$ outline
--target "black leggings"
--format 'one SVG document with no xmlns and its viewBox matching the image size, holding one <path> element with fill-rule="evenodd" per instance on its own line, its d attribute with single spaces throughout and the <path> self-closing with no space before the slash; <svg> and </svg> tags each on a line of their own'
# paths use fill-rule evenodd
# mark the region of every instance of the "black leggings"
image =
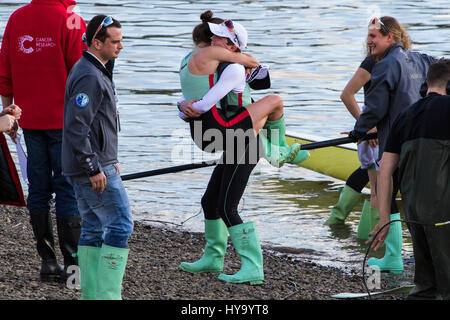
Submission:
<svg viewBox="0 0 450 320">
<path fill-rule="evenodd" d="M 241 218 L 238 213 L 238 206 L 247 184 L 252 171 L 256 165 L 255 161 L 249 161 L 250 154 L 248 144 L 245 153 L 245 157 L 241 157 L 238 161 L 228 165 L 226 161 L 227 151 L 224 152 L 220 163 L 214 169 L 204 195 L 203 196 L 201 202 L 204 213 L 205 219 L 212 220 L 222 218 L 227 227 L 243 223 Z M 257 160 L 259 160 L 259 151 Z"/>
<path fill-rule="evenodd" d="M 349 177 L 346 182 L 346 184 L 357 192 L 361 192 L 364 187 L 366 186 L 369 181 L 369 177 L 367 171 L 367 169 L 363 169 L 359 167 L 359 168 L 354 171 Z M 398 177 L 398 168 L 393 175 L 393 192 L 391 204 L 391 214 L 398 213 L 399 210 L 396 204 L 396 196 L 399 190 Z"/>
</svg>

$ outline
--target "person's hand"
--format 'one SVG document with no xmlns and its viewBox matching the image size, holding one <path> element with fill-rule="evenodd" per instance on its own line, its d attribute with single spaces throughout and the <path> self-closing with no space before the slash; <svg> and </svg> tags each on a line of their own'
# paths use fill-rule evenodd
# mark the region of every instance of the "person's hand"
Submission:
<svg viewBox="0 0 450 320">
<path fill-rule="evenodd" d="M 246 80 L 248 80 L 248 79 L 253 72 L 254 69 L 255 71 L 255 68 L 247 67 L 245 67 Z"/>
<path fill-rule="evenodd" d="M 105 175 L 102 171 L 98 174 L 90 177 L 91 185 L 92 183 L 92 188 L 95 192 L 100 193 L 102 193 L 106 187 L 106 184 L 107 180 Z"/>
<path fill-rule="evenodd" d="M 121 174 L 119 166 L 119 164 L 117 163 L 112 164 L 114 165 L 117 170 L 118 174 L 120 175 Z"/>
<path fill-rule="evenodd" d="M 341 132 L 341 134 L 344 134 L 348 136 L 348 137 L 353 139 L 356 140 L 357 145 L 359 145 L 363 140 L 356 137 L 353 135 L 357 132 L 354 130 L 350 132 Z M 361 137 L 363 137 L 362 135 Z"/>
<path fill-rule="evenodd" d="M 376 238 L 372 244 L 371 248 L 375 251 L 382 245 L 388 234 L 390 225 L 385 226 L 382 231 L 378 234 Z M 364 243 L 368 244 L 371 242 L 373 238 L 381 228 L 382 227 L 390 221 L 388 220 L 389 221 L 380 220 L 379 222 L 369 234 L 371 238 Z"/>
<path fill-rule="evenodd" d="M 377 146 L 379 142 L 378 143 L 378 138 L 376 139 L 367 140 L 369 144 L 371 147 L 375 147 Z M 368 133 L 377 132 L 377 128 L 375 127 L 373 128 L 366 133 Z"/>
<path fill-rule="evenodd" d="M 18 135 L 18 129 L 19 129 L 17 121 L 15 121 L 12 127 L 9 131 L 6 131 L 6 132 L 10 137 L 13 142 L 16 143 L 16 140 L 15 140 Z"/>
<path fill-rule="evenodd" d="M 351 138 L 353 138 L 350 134 L 351 132 L 346 131 L 344 132 L 339 133 L 342 134 L 346 135 Z M 363 140 L 358 140 L 356 142 L 358 146 L 362 141 Z"/>
<path fill-rule="evenodd" d="M 22 110 L 17 105 L 13 104 L 12 104 L 7 107 L 3 109 L 3 113 L 5 113 L 9 114 L 15 118 L 15 120 L 19 120 L 21 115 Z"/>
<path fill-rule="evenodd" d="M 195 109 L 192 105 L 194 103 L 199 100 L 197 99 L 195 100 L 183 100 L 180 104 L 180 111 L 190 118 L 196 118 L 201 116 L 201 112 Z"/>
<path fill-rule="evenodd" d="M 15 118 L 11 115 L 7 114 L 3 114 L 5 115 L 0 116 L 0 132 L 4 132 L 8 133 L 13 127 L 15 123 Z"/>
</svg>

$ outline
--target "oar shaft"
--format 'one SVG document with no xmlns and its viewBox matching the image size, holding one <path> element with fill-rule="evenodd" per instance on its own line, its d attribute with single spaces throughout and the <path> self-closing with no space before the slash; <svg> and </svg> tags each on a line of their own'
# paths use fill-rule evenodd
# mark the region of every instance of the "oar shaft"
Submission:
<svg viewBox="0 0 450 320">
<path fill-rule="evenodd" d="M 121 176 L 123 181 L 141 178 L 146 177 L 178 172 L 182 171 L 195 169 L 217 165 L 216 164 L 218 160 L 209 161 L 198 163 L 194 163 L 164 168 L 141 172 L 129 174 Z M 345 138 L 340 138 L 323 141 L 319 142 L 315 142 L 302 145 L 302 150 L 310 150 L 320 148 L 335 146 L 337 145 L 355 142 L 352 138 L 344 137 Z M 363 140 L 376 139 L 376 133 L 370 133 L 361 139 Z"/>
<path fill-rule="evenodd" d="M 302 150 L 310 150 L 320 148 L 329 147 L 348 143 L 352 143 L 355 142 L 353 138 L 347 137 L 342 137 L 344 138 L 339 138 L 323 141 L 304 144 L 301 147 Z M 363 137 L 362 140 L 368 140 L 377 138 L 377 134 L 375 131 L 374 133 L 370 133 Z"/>
<path fill-rule="evenodd" d="M 215 165 L 217 161 L 212 161 L 210 162 L 193 163 L 189 164 L 176 166 L 172 167 L 168 167 L 164 168 L 141 172 L 124 175 L 121 176 L 121 177 L 123 181 L 140 178 L 152 176 L 178 172 L 188 170 L 206 167 Z"/>
</svg>

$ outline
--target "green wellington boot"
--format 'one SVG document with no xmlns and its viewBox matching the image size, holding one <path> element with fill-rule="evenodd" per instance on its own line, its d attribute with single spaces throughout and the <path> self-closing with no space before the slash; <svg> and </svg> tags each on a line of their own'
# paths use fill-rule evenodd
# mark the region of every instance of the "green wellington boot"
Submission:
<svg viewBox="0 0 450 320">
<path fill-rule="evenodd" d="M 205 233 L 206 245 L 202 257 L 198 260 L 192 263 L 182 262 L 179 267 L 184 271 L 192 273 L 200 273 L 204 272 L 217 273 L 222 272 L 227 245 L 228 233 L 227 228 L 222 219 L 211 220 L 205 219 Z"/>
<path fill-rule="evenodd" d="M 357 237 L 359 239 L 366 240 L 370 239 L 369 234 L 372 230 L 371 225 L 371 210 L 370 201 L 366 200 L 365 199 L 362 211 L 360 217 L 358 226 Z"/>
<path fill-rule="evenodd" d="M 401 274 L 404 268 L 403 261 L 401 253 L 402 245 L 402 232 L 401 221 L 395 222 L 390 225 L 389 232 L 384 242 L 386 246 L 386 249 L 384 257 L 380 259 L 372 258 L 368 259 L 368 266 L 378 266 L 381 271 L 388 271 L 394 274 Z M 396 214 L 391 214 L 390 219 L 391 221 L 400 219 L 400 213 L 394 213 Z"/>
<path fill-rule="evenodd" d="M 282 166 L 286 163 L 297 163 L 306 160 L 310 153 L 306 151 L 302 151 L 300 156 L 298 155 L 301 150 L 301 144 L 296 143 L 291 146 L 287 144 L 285 137 L 286 129 L 284 119 L 283 115 L 280 119 L 273 121 L 266 121 L 266 122 L 263 128 L 267 133 L 267 137 L 261 137 L 261 140 L 264 146 L 266 155 L 265 157 L 269 162 L 271 164 L 278 168 Z M 260 136 L 264 136 L 264 134 L 260 134 Z"/>
<path fill-rule="evenodd" d="M 97 287 L 97 300 L 121 300 L 122 282 L 128 258 L 129 250 L 130 249 L 114 247 L 103 244 L 101 248 L 98 268 Z"/>
<path fill-rule="evenodd" d="M 229 233 L 236 251 L 240 255 L 241 261 L 241 269 L 236 274 L 232 275 L 220 274 L 218 278 L 220 280 L 233 283 L 242 283 L 249 282 L 250 285 L 262 284 L 264 279 L 263 260 L 262 252 L 258 236 L 254 222 L 247 222 L 228 228 Z"/>
<path fill-rule="evenodd" d="M 97 281 L 98 263 L 100 255 L 101 247 L 85 246 L 78 246 L 78 252 L 77 250 L 78 263 L 80 271 L 80 275 L 81 295 L 80 300 L 95 300 L 97 295 Z"/>
<path fill-rule="evenodd" d="M 337 203 L 331 210 L 331 215 L 323 225 L 332 225 L 340 223 L 343 223 L 348 215 L 359 200 L 362 193 L 357 192 L 352 188 L 347 185 L 345 185 L 341 192 L 339 199 Z"/>
<path fill-rule="evenodd" d="M 370 208 L 371 213 L 370 218 L 371 218 L 370 221 L 371 225 L 370 229 L 373 230 L 376 225 L 378 224 L 379 220 L 379 213 L 378 208 Z"/>
</svg>

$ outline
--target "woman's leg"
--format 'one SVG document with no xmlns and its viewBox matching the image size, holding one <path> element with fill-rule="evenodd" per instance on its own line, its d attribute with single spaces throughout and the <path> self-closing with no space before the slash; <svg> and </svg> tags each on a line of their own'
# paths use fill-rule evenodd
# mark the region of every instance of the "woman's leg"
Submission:
<svg viewBox="0 0 450 320">
<path fill-rule="evenodd" d="M 256 166 L 257 162 L 250 162 L 249 147 L 247 146 L 245 154 L 239 159 L 235 159 L 238 161 L 230 161 L 230 164 L 225 164 L 223 172 L 220 187 L 220 191 L 218 194 L 218 201 L 217 210 L 227 227 L 230 227 L 238 224 L 242 224 L 243 222 L 238 212 L 238 206 L 246 187 L 252 171 Z"/>
<path fill-rule="evenodd" d="M 369 178 L 366 170 L 359 167 L 349 177 L 343 189 L 340 194 L 338 202 L 335 204 L 331 210 L 331 215 L 323 225 L 333 225 L 343 223 L 356 204 L 359 200 L 361 195 L 361 191 L 369 181 Z"/>
<path fill-rule="evenodd" d="M 272 121 L 278 120 L 282 117 L 283 113 L 283 103 L 281 97 L 274 95 L 269 95 L 251 104 L 246 106 L 246 110 L 247 109 L 252 119 L 253 127 L 256 136 L 264 126 L 267 120 Z"/>
<path fill-rule="evenodd" d="M 219 212 L 227 226 L 231 239 L 236 251 L 239 255 L 241 260 L 241 268 L 237 273 L 230 275 L 220 274 L 218 279 L 226 282 L 239 283 L 249 282 L 251 285 L 256 284 L 262 284 L 264 278 L 262 250 L 254 222 L 250 221 L 244 224 L 238 213 L 238 205 L 241 198 L 247 185 L 249 177 L 256 164 L 249 161 L 250 155 L 249 149 L 247 146 L 245 155 L 233 164 L 226 165 L 223 176 L 218 208 Z"/>
<path fill-rule="evenodd" d="M 280 167 L 285 163 L 298 163 L 305 160 L 309 157 L 309 153 L 306 151 L 300 151 L 301 147 L 299 144 L 288 145 L 285 138 L 285 124 L 283 116 L 283 103 L 281 97 L 274 95 L 269 95 L 246 107 L 251 117 L 255 135 L 259 133 L 259 138 L 260 138 L 265 150 L 265 157 L 268 162 L 276 167 Z M 266 131 L 264 132 L 260 132 L 263 127 Z"/>
<path fill-rule="evenodd" d="M 225 165 L 220 162 L 214 169 L 205 192 L 201 200 L 201 204 L 204 212 L 204 234 L 206 242 L 203 253 L 200 259 L 193 262 L 182 262 L 179 266 L 180 269 L 186 272 L 195 273 L 201 273 L 206 272 L 215 273 L 222 272 L 224 260 L 227 245 L 228 233 L 226 226 L 220 216 L 217 209 L 222 177 Z"/>
</svg>

